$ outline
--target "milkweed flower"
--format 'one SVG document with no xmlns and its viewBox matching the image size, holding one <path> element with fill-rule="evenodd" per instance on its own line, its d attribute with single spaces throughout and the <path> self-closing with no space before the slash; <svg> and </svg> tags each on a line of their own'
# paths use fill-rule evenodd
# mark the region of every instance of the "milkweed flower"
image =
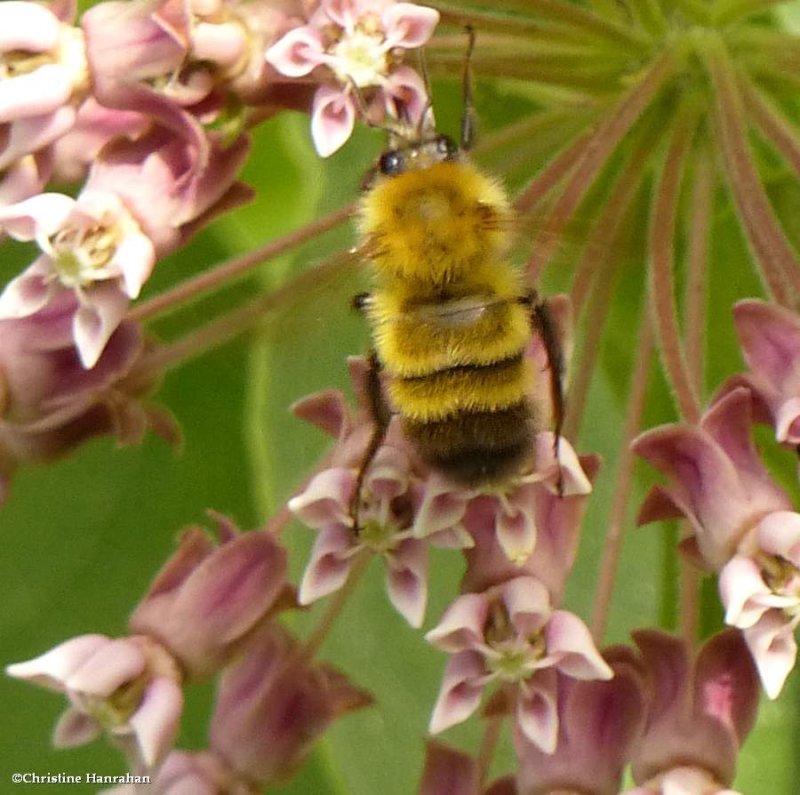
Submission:
<svg viewBox="0 0 800 795">
<path fill-rule="evenodd" d="M 83 635 L 64 642 L 37 658 L 7 666 L 6 674 L 66 694 L 71 706 L 60 718 L 54 731 L 53 742 L 56 747 L 71 747 L 89 742 L 105 731 L 129 756 L 133 765 L 150 769 L 156 767 L 171 748 L 177 734 L 183 704 L 182 677 L 178 664 L 164 648 L 143 636 L 114 639 L 101 635 Z"/>
<path fill-rule="evenodd" d="M 633 653 L 625 647 L 613 647 L 603 654 L 614 673 L 611 680 L 578 680 L 559 673 L 557 693 L 558 731 L 556 746 L 552 752 L 547 752 L 531 742 L 519 728 L 515 727 L 514 744 L 519 764 L 515 791 L 522 795 L 530 793 L 579 792 L 585 795 L 618 795 L 624 772 L 643 727 L 646 702 L 645 685 Z"/>
<path fill-rule="evenodd" d="M 287 554 L 271 534 L 260 531 L 242 533 L 224 516 L 212 514 L 216 522 L 217 544 L 199 527 L 188 528 L 183 534 L 177 550 L 162 568 L 129 619 L 129 631 L 158 639 L 179 662 L 187 680 L 194 681 L 205 679 L 225 666 L 246 643 L 249 636 L 265 618 L 293 603 L 294 597 L 287 583 Z"/>
<path fill-rule="evenodd" d="M 755 721 L 758 702 L 758 684 L 757 675 L 739 630 L 729 629 L 714 636 L 705 643 L 693 661 L 686 642 L 652 629 L 633 632 L 641 656 L 643 671 L 650 695 L 644 732 L 633 753 L 632 774 L 639 787 L 627 791 L 627 795 L 669 795 L 674 792 L 723 794 L 730 792 L 729 787 L 733 780 L 738 752 Z"/>
<path fill-rule="evenodd" d="M 66 290 L 73 291 L 79 302 L 73 320 L 73 333 L 77 349 L 85 368 L 96 364 L 105 345 L 126 311 L 129 299 L 137 296 L 155 263 L 155 251 L 152 243 L 117 195 L 108 192 L 86 191 L 77 200 L 61 194 L 46 193 L 0 210 L 0 225 L 17 240 L 35 240 L 43 253 L 24 272 L 9 283 L 0 297 L 0 318 L 17 318 L 29 316 L 41 310 L 58 294 Z"/>
<path fill-rule="evenodd" d="M 314 79 L 316 73 L 322 82 L 315 93 L 311 115 L 311 132 L 317 150 L 324 158 L 339 149 L 350 136 L 360 109 L 356 91 L 368 105 L 373 121 L 380 121 L 384 115 L 417 124 L 425 107 L 426 91 L 421 79 L 412 69 L 399 64 L 399 54 L 405 50 L 421 47 L 430 37 L 440 17 L 435 9 L 404 2 L 359 0 L 323 0 L 306 24 L 293 28 L 266 50 L 266 60 L 279 72 L 287 77 Z"/>
<path fill-rule="evenodd" d="M 750 372 L 730 378 L 723 390 L 724 392 L 743 384 L 751 390 L 759 414 L 758 418 L 773 425 L 777 441 L 790 445 L 800 445 L 800 317 L 790 310 L 773 303 L 752 299 L 738 302 L 734 307 L 734 319 L 742 350 Z"/>
<path fill-rule="evenodd" d="M 209 730 L 210 748 L 239 778 L 264 785 L 281 781 L 299 766 L 319 737 L 335 719 L 372 703 L 372 696 L 350 683 L 346 676 L 332 666 L 303 658 L 299 642 L 275 623 L 264 626 L 252 639 L 243 654 L 222 673 L 219 684 L 216 703 Z"/>
<path fill-rule="evenodd" d="M 776 511 L 763 518 L 740 544 L 738 553 L 723 568 L 719 576 L 720 596 L 726 609 L 725 622 L 740 628 L 757 668 L 767 695 L 772 699 L 777 697 L 796 662 L 797 648 L 794 632 L 800 622 L 800 514 L 787 511 Z"/>
<path fill-rule="evenodd" d="M 160 378 L 160 372 L 145 362 L 147 347 L 138 325 L 124 321 L 113 333 L 92 370 L 85 369 L 74 347 L 73 318 L 78 307 L 74 294 L 62 293 L 45 308 L 27 317 L 0 320 L 0 503 L 5 497 L 15 470 L 25 464 L 52 460 L 72 449 L 86 439 L 99 434 L 114 434 L 122 445 L 139 443 L 147 429 L 152 429 L 169 441 L 176 442 L 179 435 L 175 423 L 167 412 L 149 404 L 145 398 Z"/>
<path fill-rule="evenodd" d="M 792 509 L 788 496 L 772 479 L 759 457 L 751 437 L 752 407 L 750 390 L 740 387 L 726 394 L 706 411 L 697 427 L 677 424 L 662 426 L 641 435 L 633 443 L 634 451 L 670 477 L 670 484 L 652 489 L 640 511 L 639 522 L 644 523 L 658 519 L 685 516 L 692 524 L 693 536 L 683 543 L 683 550 L 703 566 L 718 572 L 735 553 L 745 534 L 770 513 Z"/>
<path fill-rule="evenodd" d="M 557 707 L 558 691 L 558 673 L 581 680 L 610 679 L 614 673 L 595 648 L 587 627 L 577 616 L 566 611 L 552 610 L 547 588 L 535 578 L 522 576 L 483 592 L 462 594 L 448 608 L 439 624 L 425 636 L 428 641 L 451 655 L 430 723 L 430 732 L 436 733 L 465 720 L 478 709 L 484 687 L 491 682 L 507 684 L 513 689 L 516 704 L 515 724 L 529 741 L 547 753 L 552 753 L 556 746 L 559 723 Z"/>
<path fill-rule="evenodd" d="M 0 171 L 4 171 L 20 158 L 43 149 L 71 128 L 76 118 L 76 108 L 89 90 L 88 69 L 82 32 L 39 3 L 11 1 L 0 4 L 0 142 Z"/>
</svg>

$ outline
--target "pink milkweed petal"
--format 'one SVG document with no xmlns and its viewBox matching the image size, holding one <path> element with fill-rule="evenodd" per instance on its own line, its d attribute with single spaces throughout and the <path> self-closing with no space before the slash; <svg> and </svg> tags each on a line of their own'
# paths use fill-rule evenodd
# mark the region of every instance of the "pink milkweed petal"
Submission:
<svg viewBox="0 0 800 795">
<path fill-rule="evenodd" d="M 83 662 L 66 680 L 66 686 L 70 690 L 102 697 L 108 697 L 121 686 L 137 678 L 146 668 L 147 660 L 140 646 L 130 639 L 123 638 L 110 641 L 99 648 L 97 652 Z"/>
<path fill-rule="evenodd" d="M 21 274 L 10 281 L 0 295 L 0 319 L 10 319 L 27 317 L 34 314 L 48 304 L 57 288 L 53 282 L 46 279 L 50 272 L 50 259 L 44 254 Z"/>
<path fill-rule="evenodd" d="M 125 293 L 121 291 L 116 283 L 110 282 L 96 283 L 84 292 L 86 300 L 76 311 L 73 322 L 73 331 L 77 349 L 83 366 L 89 369 L 96 364 L 107 342 L 122 320 L 127 310 L 129 301 Z"/>
<path fill-rule="evenodd" d="M 316 529 L 336 524 L 346 526 L 352 523 L 349 506 L 355 483 L 355 476 L 351 469 L 340 467 L 325 470 L 314 477 L 303 492 L 289 500 L 288 506 L 291 511 L 308 526 Z"/>
<path fill-rule="evenodd" d="M 390 47 L 416 48 L 423 45 L 431 36 L 440 18 L 439 12 L 435 9 L 410 3 L 399 2 L 392 5 L 383 12 L 382 19 L 386 32 L 386 44 Z"/>
<path fill-rule="evenodd" d="M 315 93 L 312 110 L 311 131 L 316 150 L 321 157 L 328 157 L 340 148 L 349 138 L 353 131 L 356 114 L 356 108 L 351 98 L 340 87 L 322 86 Z"/>
<path fill-rule="evenodd" d="M 772 701 L 778 697 L 789 674 L 795 665 L 797 648 L 793 633 L 793 626 L 782 618 L 781 614 L 773 611 L 764 616 L 756 625 L 743 631 L 744 636 L 758 670 L 766 694 Z"/>
<path fill-rule="evenodd" d="M 551 606 L 549 594 L 545 586 L 535 578 L 529 577 L 517 577 L 505 583 L 502 587 L 502 596 L 511 622 L 518 635 L 523 636 L 532 635 L 539 632 L 547 623 L 551 615 Z"/>
<path fill-rule="evenodd" d="M 60 23 L 57 17 L 47 8 L 36 3 L 10 0 L 0 3 L 0 52 L 19 50 L 31 52 L 41 52 L 53 49 L 57 45 L 60 29 Z"/>
<path fill-rule="evenodd" d="M 438 625 L 427 633 L 425 637 L 428 642 L 443 650 L 451 653 L 471 649 L 483 644 L 483 632 L 489 610 L 489 601 L 484 595 L 476 594 L 463 594 L 455 599 L 447 609 Z"/>
<path fill-rule="evenodd" d="M 22 118 L 39 116 L 52 113 L 67 103 L 71 95 L 73 87 L 69 74 L 62 66 L 55 64 L 45 64 L 32 72 L 8 79 L 0 81 L 0 123 L 15 122 Z"/>
<path fill-rule="evenodd" d="M 352 552 L 354 551 L 351 534 L 345 528 L 333 527 L 321 531 L 312 550 L 311 557 L 304 572 L 297 599 L 301 605 L 306 605 L 341 588 L 346 581 L 353 564 Z"/>
<path fill-rule="evenodd" d="M 70 639 L 39 656 L 28 661 L 7 665 L 6 674 L 63 693 L 66 681 L 78 667 L 111 641 L 107 636 L 96 634 L 87 634 Z"/>
<path fill-rule="evenodd" d="M 308 26 L 302 26 L 289 31 L 266 51 L 265 58 L 278 72 L 289 77 L 299 77 L 307 75 L 317 66 L 322 63 L 325 49 L 320 32 Z"/>
<path fill-rule="evenodd" d="M 137 298 L 143 285 L 151 274 L 156 261 L 155 247 L 149 237 L 140 233 L 132 233 L 125 236 L 118 246 L 113 259 L 113 263 L 121 272 L 126 295 L 132 299 Z"/>
<path fill-rule="evenodd" d="M 556 667 L 569 676 L 579 679 L 599 679 L 603 680 L 612 678 L 613 672 L 597 650 L 588 628 L 578 617 L 571 613 L 559 610 L 553 613 L 545 631 L 548 655 L 554 657 Z"/>
<path fill-rule="evenodd" d="M 37 195 L 16 204 L 0 208 L 0 227 L 16 240 L 27 241 L 50 237 L 62 228 L 69 218 L 76 204 L 75 199 L 63 194 L 50 192 Z"/>
<path fill-rule="evenodd" d="M 181 688 L 172 680 L 160 677 L 153 680 L 146 689 L 139 707 L 129 720 L 129 724 L 135 735 L 142 754 L 142 759 L 147 767 L 156 767 L 172 748 L 178 733 L 184 700 Z"/>
<path fill-rule="evenodd" d="M 85 713 L 71 706 L 58 719 L 52 733 L 52 743 L 55 748 L 71 748 L 87 744 L 100 736 L 102 730 L 98 722 Z"/>
<path fill-rule="evenodd" d="M 427 547 L 423 542 L 412 540 L 404 540 L 395 551 L 387 556 L 387 567 L 386 578 L 388 595 L 393 605 L 412 627 L 419 628 L 424 619 L 427 597 L 427 564 L 428 560 Z"/>
<path fill-rule="evenodd" d="M 441 688 L 429 725 L 429 731 L 434 734 L 438 733 L 469 718 L 479 706 L 486 679 L 484 663 L 481 654 L 467 651 L 455 655 L 449 662 L 445 671 Z"/>
<path fill-rule="evenodd" d="M 546 753 L 554 753 L 557 744 L 559 723 L 556 697 L 557 679 L 554 670 L 538 672 L 534 679 L 521 687 L 517 702 L 516 721 L 520 730 L 529 741 Z"/>
</svg>

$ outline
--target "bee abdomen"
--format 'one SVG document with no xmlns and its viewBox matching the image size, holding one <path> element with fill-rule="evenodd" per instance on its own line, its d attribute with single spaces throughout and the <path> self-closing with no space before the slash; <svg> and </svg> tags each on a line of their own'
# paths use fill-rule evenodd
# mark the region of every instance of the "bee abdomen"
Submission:
<svg viewBox="0 0 800 795">
<path fill-rule="evenodd" d="M 419 422 L 429 422 L 444 419 L 458 413 L 494 412 L 517 404 L 524 399 L 531 378 L 528 364 L 524 358 L 524 350 L 519 351 L 509 357 L 487 364 L 462 364 L 436 370 L 424 375 L 391 378 L 388 391 L 392 402 L 406 418 Z"/>
<path fill-rule="evenodd" d="M 418 421 L 403 417 L 403 429 L 409 440 L 425 462 L 456 482 L 471 487 L 501 482 L 518 473 L 533 451 L 533 438 L 530 407 L 524 399 L 515 404 L 500 409 L 483 411 L 461 411 L 444 419 L 432 421 Z"/>
</svg>

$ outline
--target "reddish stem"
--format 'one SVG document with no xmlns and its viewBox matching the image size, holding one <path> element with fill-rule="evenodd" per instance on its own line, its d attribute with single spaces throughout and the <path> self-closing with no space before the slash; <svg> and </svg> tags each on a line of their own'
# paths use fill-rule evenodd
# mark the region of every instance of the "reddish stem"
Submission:
<svg viewBox="0 0 800 795">
<path fill-rule="evenodd" d="M 334 211 L 321 219 L 317 220 L 241 256 L 233 258 L 213 269 L 187 280 L 167 291 L 133 307 L 127 315 L 130 320 L 141 321 L 173 309 L 205 292 L 216 289 L 246 275 L 250 270 L 304 242 L 312 239 L 346 221 L 353 214 L 354 206 L 351 204 Z"/>
<path fill-rule="evenodd" d="M 715 120 L 728 181 L 744 228 L 769 291 L 778 303 L 791 307 L 796 307 L 799 262 L 791 245 L 779 225 L 760 178 L 748 144 L 742 104 L 735 69 L 722 42 L 712 39 L 705 52 L 707 64 L 715 90 Z"/>
<path fill-rule="evenodd" d="M 590 625 L 593 637 L 597 643 L 601 642 L 605 632 L 622 548 L 623 530 L 630 497 L 635 459 L 631 447 L 631 442 L 640 429 L 654 347 L 653 329 L 647 313 L 644 309 L 640 314 L 640 326 L 636 360 L 630 383 L 630 394 L 623 433 L 623 439 L 612 501 L 598 574 L 597 588 Z"/>
<path fill-rule="evenodd" d="M 547 220 L 545 227 L 550 234 L 533 252 L 528 261 L 527 270 L 531 282 L 535 283 L 552 255 L 557 244 L 557 240 L 585 194 L 598 174 L 620 142 L 654 99 L 674 69 L 675 59 L 671 52 L 666 52 L 653 62 L 643 78 L 630 90 L 597 128 L 586 143 L 581 157 Z"/>
<path fill-rule="evenodd" d="M 649 269 L 651 310 L 658 334 L 661 355 L 667 377 L 671 384 L 681 414 L 690 423 L 698 423 L 701 412 L 694 384 L 690 376 L 678 327 L 673 280 L 673 264 L 677 211 L 680 195 L 680 184 L 696 125 L 695 121 L 685 117 L 677 121 L 654 198 L 649 233 L 650 265 Z"/>
</svg>

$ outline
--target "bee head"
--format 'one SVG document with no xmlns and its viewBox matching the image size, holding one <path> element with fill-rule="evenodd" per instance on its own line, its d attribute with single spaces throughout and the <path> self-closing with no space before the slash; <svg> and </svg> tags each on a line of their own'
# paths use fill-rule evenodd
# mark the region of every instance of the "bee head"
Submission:
<svg viewBox="0 0 800 795">
<path fill-rule="evenodd" d="M 413 170 L 421 170 L 441 162 L 457 160 L 460 155 L 460 148 L 450 136 L 443 134 L 438 134 L 433 137 L 399 146 L 394 146 L 384 151 L 380 156 L 375 167 L 369 171 L 365 178 L 363 185 L 364 189 L 370 188 L 378 175 L 391 178 Z"/>
</svg>

